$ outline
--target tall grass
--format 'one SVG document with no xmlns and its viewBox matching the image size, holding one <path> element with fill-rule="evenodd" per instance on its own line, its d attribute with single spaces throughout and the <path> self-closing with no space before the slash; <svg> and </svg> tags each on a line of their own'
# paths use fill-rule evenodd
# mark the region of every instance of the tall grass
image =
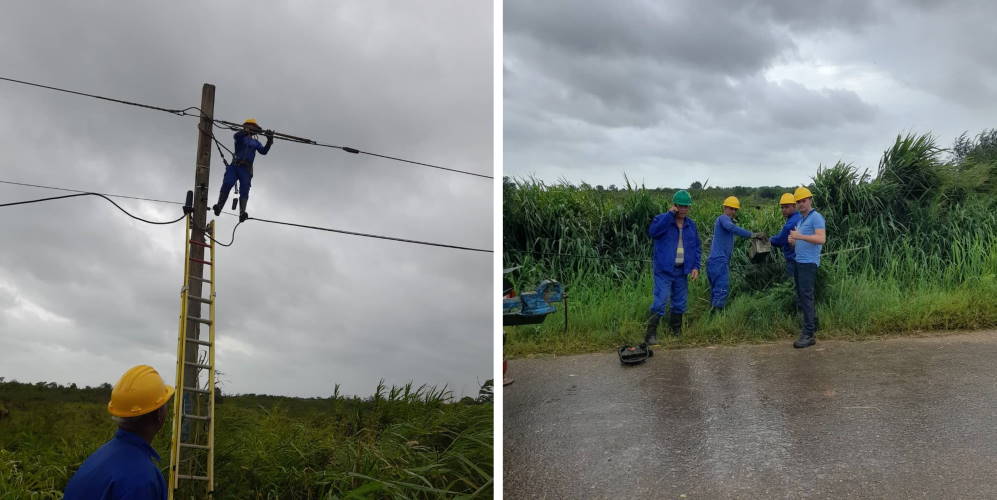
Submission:
<svg viewBox="0 0 997 500">
<path fill-rule="evenodd" d="M 997 325 L 997 301 L 989 300 L 997 290 L 997 203 L 990 172 L 997 173 L 997 132 L 993 141 L 978 140 L 963 148 L 961 156 L 947 162 L 931 135 L 901 135 L 883 154 L 875 176 L 846 162 L 820 168 L 811 185 L 817 209 L 826 217 L 828 238 L 818 277 L 818 305 L 822 336 L 851 337 L 944 328 L 976 328 Z M 566 283 L 570 299 L 570 330 L 565 334 L 559 314 L 540 325 L 508 328 L 507 352 L 512 356 L 541 352 L 573 352 L 605 348 L 640 338 L 651 297 L 650 241 L 645 232 L 652 217 L 668 209 L 674 189 L 650 189 L 630 185 L 615 191 L 562 184 L 549 185 L 535 179 L 506 180 L 504 188 L 504 256 L 506 267 L 522 265 L 513 282 L 524 288 L 546 277 Z M 728 308 L 718 317 L 704 317 L 709 303 L 706 279 L 691 283 L 685 335 L 677 343 L 691 345 L 724 342 L 759 341 L 788 337 L 800 328 L 792 306 L 793 289 L 783 275 L 781 256 L 759 265 L 748 262 L 745 242 L 739 241 L 732 259 L 732 293 Z M 741 194 L 742 209 L 737 218 L 741 227 L 773 234 L 784 224 L 773 191 L 738 187 L 727 189 L 691 190 L 694 203 L 689 215 L 697 224 L 706 260 L 722 198 L 731 193 Z M 974 148 L 991 147 L 995 150 L 986 164 Z M 970 170 L 976 175 L 962 178 L 954 173 Z"/>
<path fill-rule="evenodd" d="M 260 498 L 490 498 L 492 494 L 492 403 L 454 402 L 449 390 L 426 386 L 409 386 L 381 387 L 369 398 L 335 396 L 321 400 L 264 396 L 226 396 L 217 409 L 215 476 L 215 498 L 249 499 Z M 106 414 L 106 399 L 97 393 L 83 397 L 73 391 L 64 392 L 59 388 L 0 382 L 0 398 L 11 413 L 0 421 L 0 498 L 61 498 L 61 491 L 86 457 L 112 436 L 115 427 Z M 164 461 L 159 464 L 165 475 L 168 464 L 169 421 L 152 444 Z"/>
</svg>

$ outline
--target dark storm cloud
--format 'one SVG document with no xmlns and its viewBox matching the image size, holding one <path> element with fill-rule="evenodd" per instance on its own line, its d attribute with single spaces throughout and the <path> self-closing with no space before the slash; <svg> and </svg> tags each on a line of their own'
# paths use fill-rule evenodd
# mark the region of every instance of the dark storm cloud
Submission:
<svg viewBox="0 0 997 500">
<path fill-rule="evenodd" d="M 0 20 L 0 74 L 173 108 L 199 105 L 202 82 L 216 84 L 215 116 L 236 122 L 254 116 L 266 127 L 327 142 L 487 174 L 492 173 L 492 15 L 488 3 L 446 2 L 301 2 L 277 6 L 251 3 L 61 2 L 10 6 Z M 218 364 L 225 391 L 328 395 L 336 382 L 348 393 L 368 394 L 379 381 L 443 384 L 469 393 L 492 372 L 492 256 L 252 223 L 239 227 L 234 247 L 218 250 Z M 172 375 L 183 256 L 182 226 L 155 227 L 132 221 L 102 200 L 82 198 L 7 209 L 0 215 L 5 238 L 0 258 L 0 377 L 96 384 L 112 380 L 131 364 L 147 362 Z M 257 159 L 249 213 L 260 217 L 481 248 L 492 247 L 491 181 L 322 148 L 277 142 L 269 155 Z M 197 120 L 0 82 L 1 179 L 181 201 L 192 184 Z M 180 207 L 126 200 L 118 202 L 143 217 L 160 220 L 178 217 Z M 52 196 L 52 191 L 0 185 L 2 201 Z M 215 199 L 224 168 L 213 150 L 210 196 Z M 228 242 L 235 219 L 221 216 L 218 236 Z M 222 142 L 231 148 L 231 133 L 218 133 Z"/>
<path fill-rule="evenodd" d="M 987 24 L 995 7 L 981 3 L 837 2 L 759 1 L 755 2 L 529 2 L 517 0 L 505 2 L 505 175 L 621 184 L 624 172 L 651 185 L 681 186 L 708 177 L 722 185 L 806 182 L 820 164 L 842 159 L 870 166 L 900 131 L 936 132 L 944 145 L 960 132 L 988 127 L 997 88 L 997 76 L 984 61 L 993 60 L 994 37 Z"/>
</svg>

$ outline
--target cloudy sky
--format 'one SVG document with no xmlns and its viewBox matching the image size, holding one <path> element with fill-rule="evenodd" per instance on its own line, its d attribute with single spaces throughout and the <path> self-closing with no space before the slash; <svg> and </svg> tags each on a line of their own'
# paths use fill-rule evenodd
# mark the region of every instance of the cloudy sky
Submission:
<svg viewBox="0 0 997 500">
<path fill-rule="evenodd" d="M 203 82 L 216 84 L 215 116 L 236 122 L 253 116 L 267 129 L 469 171 L 492 175 L 492 7 L 487 1 L 342 1 L 275 4 L 264 2 L 19 2 L 6 6 L 0 20 L 0 75 L 173 108 L 199 105 Z M 325 396 L 340 382 L 343 393 L 369 395 L 382 377 L 390 384 L 447 384 L 458 394 L 473 394 L 492 372 L 492 255 L 319 232 L 251 221 L 239 227 L 234 247 L 219 249 L 217 272 L 217 363 L 224 392 Z M 85 384 L 113 383 L 128 366 L 153 364 L 172 384 L 183 259 L 183 225 L 151 226 L 128 218 L 103 200 L 87 197 L 0 209 L 0 375 L 9 379 Z M 0 81 L 0 180 L 21 182 L 180 201 L 193 183 L 197 120 Z M 257 157 L 249 214 L 259 217 L 480 248 L 493 246 L 492 181 L 317 147 L 277 141 L 268 156 Z M 178 206 L 125 200 L 119 203 L 144 217 L 166 221 L 180 215 Z M 0 203 L 64 194 L 41 189 L 0 185 Z M 215 152 L 212 159 L 211 198 L 216 198 L 224 168 Z M 227 242 L 237 218 L 223 215 L 219 222 L 220 238 Z"/>
<path fill-rule="evenodd" d="M 504 175 L 607 185 L 624 185 L 623 173 L 650 186 L 684 186 L 710 178 L 710 185 L 791 185 L 808 181 L 820 165 L 842 160 L 875 171 L 880 156 L 900 132 L 934 133 L 945 148 L 964 130 L 972 134 L 997 125 L 997 32 L 993 27 L 997 4 L 984 1 L 817 0 L 813 1 L 672 0 L 664 1 L 550 1 L 506 0 L 504 7 Z"/>
</svg>

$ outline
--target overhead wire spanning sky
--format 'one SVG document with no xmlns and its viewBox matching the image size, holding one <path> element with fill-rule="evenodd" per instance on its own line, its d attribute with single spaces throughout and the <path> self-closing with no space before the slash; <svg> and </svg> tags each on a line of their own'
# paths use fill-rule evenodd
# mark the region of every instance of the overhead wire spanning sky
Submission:
<svg viewBox="0 0 997 500">
<path fill-rule="evenodd" d="M 624 175 L 649 187 L 685 187 L 708 178 L 713 186 L 795 185 L 808 182 L 820 166 L 842 161 L 875 171 L 880 157 L 900 133 L 934 133 L 940 147 L 949 147 L 964 130 L 972 135 L 997 125 L 997 70 L 992 63 L 997 34 L 991 27 L 997 4 L 984 2 L 874 0 L 756 1 L 725 0 L 705 2 L 691 0 L 549 1 L 505 0 L 504 5 L 504 175 L 596 185 L 624 185 Z"/>
<path fill-rule="evenodd" d="M 108 5 L 67 3 L 10 6 L 0 21 L 0 59 L 7 75 L 146 102 L 198 104 L 202 82 L 216 85 L 215 116 L 257 119 L 265 129 L 305 130 L 382 152 L 476 172 L 492 172 L 492 18 L 490 5 L 459 2 L 365 2 L 297 3 L 276 8 L 247 8 L 244 2 Z M 219 252 L 217 263 L 217 367 L 224 392 L 319 396 L 331 394 L 337 382 L 347 394 L 371 394 L 382 377 L 388 384 L 430 383 L 471 395 L 492 373 L 492 263 L 488 255 L 247 223 L 239 228 L 239 244 Z M 0 253 L 0 377 L 93 385 L 112 381 L 134 363 L 152 364 L 168 379 L 173 377 L 183 255 L 182 227 L 154 227 L 123 217 L 102 201 L 85 198 L 2 209 L 0 227 L 9 236 Z M 249 207 L 250 216 L 490 248 L 492 244 L 492 201 L 487 181 L 470 176 L 400 166 L 383 158 L 342 154 L 277 142 L 268 155 L 257 157 Z M 192 185 L 197 133 L 196 120 L 172 120 L 132 108 L 31 89 L 0 88 L 2 178 L 23 182 L 138 195 L 159 200 L 181 199 Z M 179 207 L 131 199 L 122 206 L 153 221 L 175 218 Z M 48 196 L 38 188 L 1 185 L 0 201 Z M 224 166 L 213 156 L 210 198 L 216 198 Z M 236 223 L 234 217 L 219 218 L 219 235 Z M 208 42 L 191 32 L 212 33 Z"/>
</svg>

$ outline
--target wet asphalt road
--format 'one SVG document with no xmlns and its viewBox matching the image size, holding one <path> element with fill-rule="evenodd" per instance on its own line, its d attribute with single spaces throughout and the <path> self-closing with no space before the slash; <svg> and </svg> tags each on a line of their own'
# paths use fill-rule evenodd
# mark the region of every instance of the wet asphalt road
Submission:
<svg viewBox="0 0 997 500">
<path fill-rule="evenodd" d="M 614 353 L 510 361 L 509 373 L 516 383 L 504 388 L 504 496 L 513 498 L 997 498 L 997 330 L 924 338 L 899 338 L 865 342 L 821 341 L 814 347 L 795 351 L 787 341 L 779 344 L 658 351 L 645 365 L 623 367 Z"/>
</svg>

